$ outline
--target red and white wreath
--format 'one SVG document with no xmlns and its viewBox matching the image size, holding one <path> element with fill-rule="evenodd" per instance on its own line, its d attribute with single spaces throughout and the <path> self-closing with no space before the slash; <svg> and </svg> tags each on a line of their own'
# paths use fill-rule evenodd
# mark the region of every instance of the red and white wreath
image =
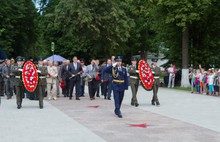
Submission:
<svg viewBox="0 0 220 142">
<path fill-rule="evenodd" d="M 27 61 L 23 66 L 22 74 L 22 78 L 24 86 L 25 87 L 27 91 L 32 92 L 34 92 L 37 87 L 38 83 L 38 73 L 36 67 L 31 61 Z"/>
<path fill-rule="evenodd" d="M 143 61 L 145 60 L 140 60 L 138 64 L 139 77 L 142 83 L 143 87 L 147 90 L 151 90 L 153 86 L 154 81 L 154 77 L 151 69 L 147 62 Z"/>
</svg>

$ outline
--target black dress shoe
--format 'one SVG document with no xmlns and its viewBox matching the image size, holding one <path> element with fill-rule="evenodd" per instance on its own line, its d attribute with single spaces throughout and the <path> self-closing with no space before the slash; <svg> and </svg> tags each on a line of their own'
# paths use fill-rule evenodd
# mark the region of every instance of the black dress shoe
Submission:
<svg viewBox="0 0 220 142">
<path fill-rule="evenodd" d="M 21 107 L 21 105 L 19 105 L 18 104 L 17 109 L 20 109 Z"/>
<path fill-rule="evenodd" d="M 101 97 L 98 95 L 96 95 L 96 97 Z"/>
<path fill-rule="evenodd" d="M 104 100 L 105 99 L 108 97 L 104 96 Z"/>
<path fill-rule="evenodd" d="M 150 104 L 155 105 L 155 102 L 153 101 L 150 102 L 152 103 Z"/>
<path fill-rule="evenodd" d="M 159 101 L 157 101 L 156 104 L 158 107 L 160 105 Z"/>
<path fill-rule="evenodd" d="M 76 98 L 76 100 L 81 100 L 78 98 Z"/>
<path fill-rule="evenodd" d="M 135 103 L 135 107 L 138 107 L 140 105 L 137 103 Z"/>
<path fill-rule="evenodd" d="M 69 100 L 72 100 L 72 97 L 69 97 Z"/>
<path fill-rule="evenodd" d="M 43 109 L 43 106 L 39 106 L 40 109 Z"/>
<path fill-rule="evenodd" d="M 121 118 L 122 118 L 122 114 L 118 114 L 118 117 Z"/>
<path fill-rule="evenodd" d="M 131 102 L 131 105 L 134 106 L 134 104 L 135 103 Z"/>
<path fill-rule="evenodd" d="M 108 100 L 111 100 L 111 98 L 108 98 Z"/>
</svg>

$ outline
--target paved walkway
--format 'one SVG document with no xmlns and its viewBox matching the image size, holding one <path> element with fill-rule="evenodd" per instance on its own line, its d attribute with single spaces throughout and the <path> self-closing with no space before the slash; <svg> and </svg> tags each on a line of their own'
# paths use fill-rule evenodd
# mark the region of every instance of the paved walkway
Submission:
<svg viewBox="0 0 220 142">
<path fill-rule="evenodd" d="M 161 105 L 160 107 L 154 107 L 150 105 L 150 102 L 152 98 L 152 91 L 150 92 L 144 91 L 142 87 L 138 93 L 138 99 L 140 104 L 139 108 L 143 110 L 148 111 L 155 113 L 172 118 L 193 124 L 206 128 L 216 131 L 220 132 L 220 97 L 206 96 L 208 95 L 191 94 L 190 92 L 179 90 L 164 88 L 160 88 L 159 91 L 159 98 Z M 125 104 L 130 104 L 130 98 L 126 97 L 124 101 Z"/>
<path fill-rule="evenodd" d="M 2 103 L 0 109 L 0 142 L 82 142 L 103 142 L 104 140 L 79 123 L 45 101 L 45 109 L 40 110 L 38 106 L 38 101 L 32 101 L 25 99 L 24 100 L 22 109 L 18 110 L 15 104 L 15 99 L 9 100 L 5 100 L 5 98 L 2 98 Z"/>
<path fill-rule="evenodd" d="M 194 95 L 189 92 L 160 88 L 159 93 L 159 98 L 161 103 L 160 107 L 151 106 L 150 101 L 152 96 L 152 92 L 148 92 L 141 88 L 138 93 L 139 107 L 130 106 L 131 92 L 129 89 L 126 93 L 122 107 L 123 119 L 120 119 L 115 116 L 113 112 L 113 101 L 105 100 L 102 98 L 98 98 L 93 101 L 89 100 L 88 95 L 79 101 L 73 100 L 68 100 L 68 98 L 61 97 L 56 101 L 45 101 L 45 107 L 42 111 L 38 107 L 38 101 L 30 101 L 25 99 L 22 110 L 16 110 L 15 99 L 9 100 L 2 99 L 2 103 L 0 109 L 0 142 L 28 142 L 32 141 L 37 142 L 46 142 L 50 141 L 57 142 L 68 142 L 72 141 L 77 142 L 85 141 L 92 142 L 106 141 L 111 142 L 134 142 L 141 142 L 145 141 L 152 142 L 184 142 L 188 141 L 193 142 L 205 142 L 209 141 L 216 142 L 220 142 L 220 115 L 219 111 L 220 105 L 220 98 L 207 96 Z M 147 128 L 132 127 L 128 124 L 148 124 Z"/>
</svg>

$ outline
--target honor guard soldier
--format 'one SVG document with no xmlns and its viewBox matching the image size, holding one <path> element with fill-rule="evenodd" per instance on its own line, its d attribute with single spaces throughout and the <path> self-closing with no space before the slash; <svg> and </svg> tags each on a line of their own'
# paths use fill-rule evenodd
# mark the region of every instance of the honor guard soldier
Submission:
<svg viewBox="0 0 220 142">
<path fill-rule="evenodd" d="M 43 99 L 45 95 L 46 85 L 47 87 L 46 75 L 48 74 L 47 67 L 45 66 L 43 66 L 43 59 L 42 57 L 38 57 L 38 63 L 37 67 L 39 75 L 38 89 L 39 101 L 39 108 L 42 109 L 43 109 Z"/>
<path fill-rule="evenodd" d="M 114 60 L 117 61 L 110 66 L 105 69 L 105 72 L 113 74 L 112 75 L 113 79 L 112 84 L 112 88 L 114 96 L 115 111 L 114 109 L 114 111 L 116 115 L 120 118 L 122 118 L 122 115 L 120 110 L 124 95 L 124 91 L 128 89 L 128 81 L 127 72 L 126 68 L 122 67 L 122 57 L 120 56 L 118 56 L 114 58 L 116 59 Z"/>
<path fill-rule="evenodd" d="M 133 64 L 128 67 L 128 71 L 130 75 L 129 83 L 130 83 L 132 94 L 131 104 L 132 106 L 136 106 L 137 107 L 139 105 L 137 99 L 137 93 L 139 85 L 138 73 L 137 66 L 137 58 L 135 57 L 131 57 L 131 63 Z"/>
<path fill-rule="evenodd" d="M 159 67 L 156 65 L 158 60 L 159 59 L 153 58 L 152 61 L 152 69 L 154 76 L 153 92 L 153 97 L 151 103 L 153 105 L 155 105 L 155 101 L 157 106 L 158 106 L 160 105 L 157 94 L 158 92 L 159 87 L 160 83 L 160 79 L 159 78 L 160 72 L 161 72 Z"/>
<path fill-rule="evenodd" d="M 17 107 L 19 110 L 22 106 L 22 102 L 23 92 L 24 94 L 23 89 L 23 85 L 21 77 L 22 72 L 23 58 L 20 56 L 19 56 L 16 58 L 17 64 L 14 65 L 12 69 L 12 73 L 13 73 L 15 77 L 14 82 L 14 84 L 16 92 Z"/>
</svg>

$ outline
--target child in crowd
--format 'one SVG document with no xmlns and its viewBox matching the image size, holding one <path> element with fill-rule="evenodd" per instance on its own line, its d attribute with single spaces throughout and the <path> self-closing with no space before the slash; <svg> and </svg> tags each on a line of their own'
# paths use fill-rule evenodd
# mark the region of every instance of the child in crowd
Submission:
<svg viewBox="0 0 220 142">
<path fill-rule="evenodd" d="M 193 69 L 189 76 L 190 76 L 191 80 L 191 90 L 193 94 L 194 92 L 195 81 L 196 75 L 196 69 Z"/>
<path fill-rule="evenodd" d="M 208 95 L 209 92 L 208 89 L 209 91 L 208 86 L 208 81 L 207 72 L 205 70 L 203 80 L 203 93 L 206 93 Z"/>
<path fill-rule="evenodd" d="M 196 93 L 199 94 L 200 90 L 200 80 L 199 82 L 200 74 L 200 70 L 197 70 L 197 75 L 196 73 L 195 81 Z"/>
<path fill-rule="evenodd" d="M 209 91 L 209 95 L 212 95 L 213 97 L 214 93 L 214 85 L 213 87 L 214 79 L 214 73 L 213 75 L 212 70 L 209 70 L 208 73 L 208 81 Z"/>
<path fill-rule="evenodd" d="M 204 76 L 204 69 L 201 68 L 200 70 L 199 79 L 199 83 L 200 81 L 199 85 L 200 89 L 200 94 L 203 94 L 204 88 L 203 89 L 204 84 L 203 80 Z"/>
</svg>

